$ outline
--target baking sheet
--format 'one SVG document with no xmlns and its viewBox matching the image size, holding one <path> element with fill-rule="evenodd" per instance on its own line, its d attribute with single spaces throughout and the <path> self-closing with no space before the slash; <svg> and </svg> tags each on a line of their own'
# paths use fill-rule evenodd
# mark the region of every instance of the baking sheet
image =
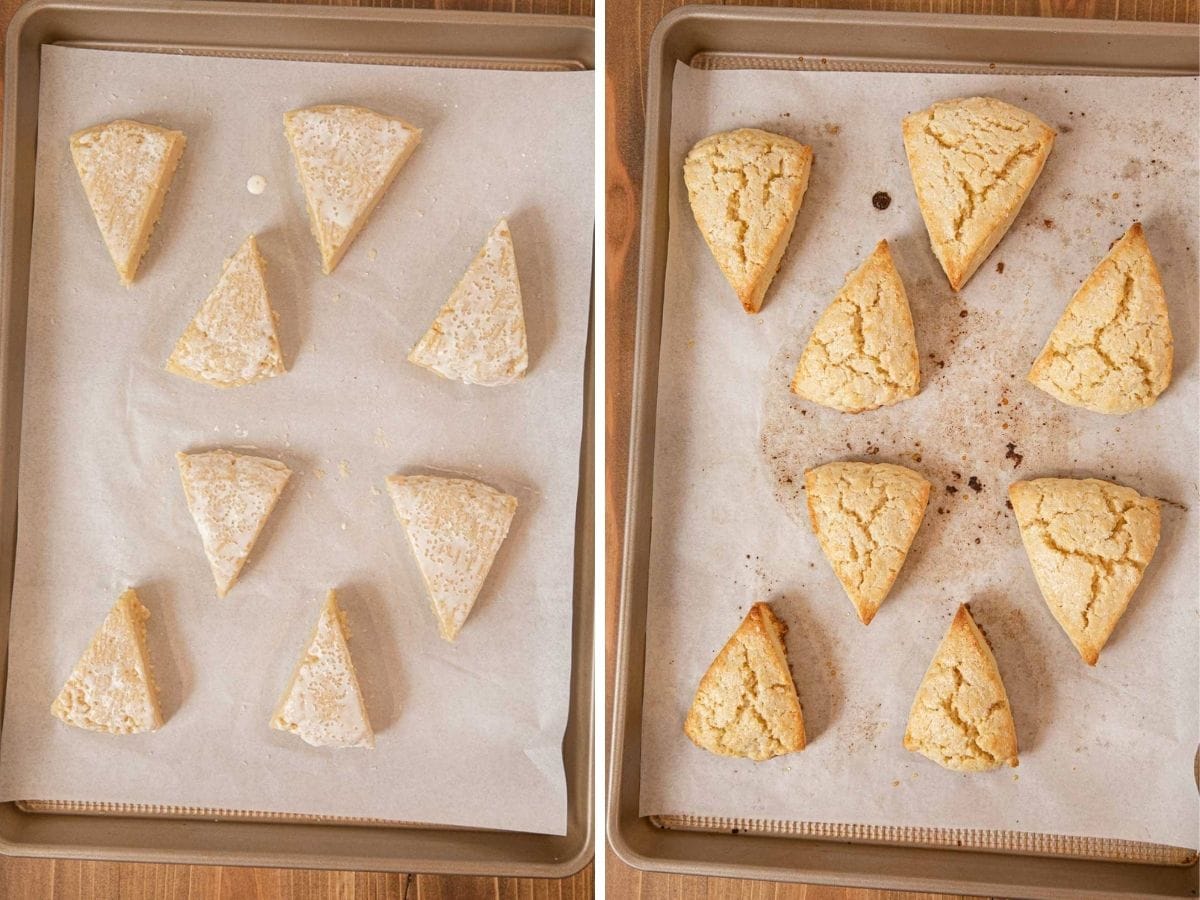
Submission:
<svg viewBox="0 0 1200 900">
<path fill-rule="evenodd" d="M 641 814 L 1013 830 L 1197 846 L 1197 624 L 1196 147 L 1196 80 L 696 70 L 676 68 L 672 109 L 670 229 L 658 395 L 643 727 Z M 982 92 L 1031 109 L 1060 132 L 1054 153 L 1013 229 L 960 295 L 953 295 L 929 248 L 904 158 L 898 120 L 935 100 Z M 1162 540 L 1141 587 L 1095 670 L 1085 667 L 1041 600 L 1005 498 L 1012 480 L 1054 474 L 1107 477 L 1164 499 Z M 1073 291 L 1133 220 L 1142 220 L 1163 274 L 1177 344 L 1173 386 L 1151 410 L 1116 419 L 1067 408 L 1026 384 L 1024 375 Z M 761 126 L 814 146 L 814 171 L 791 245 L 759 317 L 746 317 L 722 278 L 692 220 L 681 181 L 682 158 L 706 134 L 739 126 Z M 788 378 L 814 322 L 860 259 L 886 236 L 908 288 L 922 360 L 922 394 L 897 406 L 851 417 L 805 403 L 787 393 Z M 837 458 L 909 464 L 934 484 L 929 510 L 893 592 L 869 629 L 860 625 L 806 523 L 802 471 Z M 698 679 L 751 603 L 769 599 L 790 627 L 787 644 L 810 735 L 807 750 L 763 764 L 719 758 L 694 748 L 680 729 Z M 966 601 L 992 641 L 1014 709 L 1021 750 L 1020 768 L 973 776 L 947 772 L 900 746 L 907 714 L 920 678 L 960 601 Z M 870 198 L 883 189 L 893 200 L 886 211 L 875 210 Z"/>
<path fill-rule="evenodd" d="M 567 825 L 561 741 L 567 714 L 574 531 L 592 245 L 592 75 L 465 71 L 155 55 L 47 47 L 44 52 L 9 683 L 0 764 L 2 798 L 162 804 L 380 818 L 561 834 Z M 425 129 L 423 141 L 334 275 L 323 277 L 280 121 L 284 110 L 322 102 L 355 102 L 401 116 Z M 383 487 L 392 472 L 445 472 L 476 477 L 516 495 L 521 507 L 474 610 L 456 645 L 441 642 L 413 557 Z M 532 365 L 523 384 L 480 390 L 446 381 L 404 361 L 497 220 L 506 214 L 515 239 L 525 300 Z M 66 139 L 72 130 L 125 115 L 181 129 L 189 144 L 134 288 L 120 288 L 71 164 Z M 161 371 L 174 342 L 214 283 L 222 263 L 252 231 L 264 252 L 288 375 L 253 386 L 220 392 Z M 150 644 L 168 723 L 157 734 L 115 738 L 65 728 L 47 708 L 107 609 L 125 585 L 135 585 L 151 613 Z M 219 601 L 179 484 L 174 451 L 213 448 L 249 449 L 285 461 L 295 473 L 231 596 Z M 351 647 L 378 740 L 375 751 L 321 751 L 266 725 L 330 586 L 337 586 L 353 632 Z M 246 180 L 257 173 L 268 181 L 262 196 L 248 194 Z"/>
</svg>

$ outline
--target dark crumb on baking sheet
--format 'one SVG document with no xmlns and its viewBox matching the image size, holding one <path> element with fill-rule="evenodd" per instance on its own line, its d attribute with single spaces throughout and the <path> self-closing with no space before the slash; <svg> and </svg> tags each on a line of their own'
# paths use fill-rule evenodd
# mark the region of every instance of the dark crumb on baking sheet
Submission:
<svg viewBox="0 0 1200 900">
<path fill-rule="evenodd" d="M 1047 229 L 1052 229 L 1054 226 L 1054 220 L 1051 218 L 1043 218 L 1042 223 L 1043 227 Z"/>
<path fill-rule="evenodd" d="M 1002 260 L 996 263 L 996 272 L 1002 275 L 1005 269 L 1005 264 Z"/>
<path fill-rule="evenodd" d="M 1016 444 L 1012 442 L 1006 444 L 1006 451 L 1005 458 L 1013 461 L 1014 469 L 1020 466 L 1023 460 L 1023 454 L 1016 451 Z"/>
<path fill-rule="evenodd" d="M 876 210 L 885 210 L 890 206 L 891 198 L 889 194 L 884 191 L 878 191 L 872 195 L 872 204 Z"/>
<path fill-rule="evenodd" d="M 1011 500 L 1006 499 L 1005 503 L 1006 507 L 1010 510 L 1014 509 L 1013 508 L 1011 501 Z"/>
<path fill-rule="evenodd" d="M 946 485 L 945 488 L 946 492 L 953 495 L 957 493 L 958 488 L 952 485 Z"/>
<path fill-rule="evenodd" d="M 964 309 L 959 312 L 959 317 L 962 318 L 966 318 L 968 315 L 968 311 Z"/>
<path fill-rule="evenodd" d="M 976 476 L 969 476 L 967 486 L 977 493 L 981 492 L 984 486 L 983 485 Z"/>
</svg>

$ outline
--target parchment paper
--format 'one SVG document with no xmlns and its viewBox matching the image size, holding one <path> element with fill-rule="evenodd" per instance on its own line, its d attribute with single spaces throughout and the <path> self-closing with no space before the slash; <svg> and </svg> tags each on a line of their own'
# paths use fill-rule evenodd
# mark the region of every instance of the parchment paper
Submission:
<svg viewBox="0 0 1200 900">
<path fill-rule="evenodd" d="M 592 75 L 496 72 L 168 56 L 49 47 L 44 51 L 11 651 L 0 777 L 2 797 L 148 803 L 370 817 L 562 834 L 566 823 L 562 738 L 567 714 L 575 523 L 592 245 Z M 335 273 L 323 276 L 280 120 L 288 109 L 324 102 L 353 102 L 401 116 L 425 129 L 424 139 Z M 394 472 L 447 472 L 475 477 L 517 496 L 520 508 L 473 612 L 455 645 L 441 641 L 416 564 L 383 485 Z M 492 389 L 453 384 L 405 361 L 496 222 L 509 216 L 523 289 L 532 365 L 524 382 Z M 67 138 L 77 129 L 124 115 L 184 130 L 188 146 L 134 287 L 120 287 L 70 160 Z M 258 385 L 222 391 L 162 371 L 171 347 L 216 281 L 224 259 L 253 231 L 259 237 L 289 373 Z M 121 588 L 133 584 L 151 612 L 150 644 L 167 720 L 159 733 L 116 738 L 70 729 L 49 715 L 49 705 Z M 230 597 L 219 600 L 180 486 L 175 451 L 242 447 L 286 462 L 295 473 Z M 377 737 L 375 751 L 317 749 L 266 725 L 331 586 L 337 587 L 353 633 L 350 644 Z M 262 196 L 248 194 L 247 179 L 257 173 L 268 181 Z"/>
<path fill-rule="evenodd" d="M 658 400 L 643 743 L 641 813 L 1024 831 L 1138 840 L 1197 848 L 1197 485 L 1197 97 L 1195 80 L 690 70 L 680 65 L 675 74 L 671 151 L 671 222 Z M 1010 232 L 960 295 L 954 296 L 928 245 L 903 151 L 899 119 L 935 100 L 982 93 L 1027 107 L 1060 132 L 1045 171 Z M 1161 543 L 1137 594 L 1094 670 L 1087 667 L 1051 616 L 1033 579 L 1005 493 L 1011 481 L 1047 475 L 1102 476 L 1164 499 Z M 1175 379 L 1154 408 L 1119 418 L 1068 408 L 1024 382 L 1029 367 L 1075 289 L 1134 220 L 1142 221 L 1162 273 L 1175 339 Z M 691 216 L 682 182 L 682 159 L 695 141 L 711 133 L 740 126 L 760 127 L 797 138 L 815 148 L 812 177 L 791 245 L 759 316 L 746 317 L 713 261 Z M 915 400 L 851 417 L 790 396 L 788 380 L 816 318 L 879 238 L 888 238 L 909 294 L 921 357 L 923 390 Z M 934 483 L 927 514 L 897 583 L 870 627 L 860 625 L 807 523 L 802 486 L 804 469 L 841 458 L 901 463 Z M 700 677 L 753 601 L 768 600 L 791 628 L 786 639 L 811 742 L 805 751 L 760 764 L 716 757 L 692 746 L 681 725 Z M 901 747 L 913 695 L 958 603 L 966 602 L 992 642 L 1013 708 L 1021 750 L 1019 769 L 972 775 L 952 773 Z M 892 197 L 884 212 L 871 204 L 878 190 Z"/>
</svg>

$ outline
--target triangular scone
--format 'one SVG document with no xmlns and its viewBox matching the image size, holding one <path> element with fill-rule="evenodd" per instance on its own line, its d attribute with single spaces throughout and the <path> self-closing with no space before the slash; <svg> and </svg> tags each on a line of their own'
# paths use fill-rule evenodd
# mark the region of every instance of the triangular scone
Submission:
<svg viewBox="0 0 1200 900">
<path fill-rule="evenodd" d="M 517 507 L 517 499 L 477 481 L 429 476 L 395 476 L 387 478 L 388 489 L 398 518 L 403 524 L 427 588 L 442 638 L 454 641 L 470 612 L 508 530 Z"/>
<path fill-rule="evenodd" d="M 306 647 L 270 721 L 271 728 L 294 733 L 311 746 L 343 748 L 359 747 L 374 748 L 374 737 L 347 644 L 349 633 L 344 614 L 338 606 L 335 591 L 331 589 Z"/>
<path fill-rule="evenodd" d="M 51 705 L 51 713 L 70 725 L 89 730 L 117 734 L 154 731 L 163 724 L 146 644 L 146 621 L 151 614 L 140 602 L 134 590 L 128 588 L 117 600 L 76 665 L 61 692 Z"/>
<path fill-rule="evenodd" d="M 422 131 L 398 118 L 384 115 L 362 107 L 343 105 L 325 105 L 291 111 L 284 115 L 284 129 L 292 151 L 300 183 L 305 194 L 312 232 L 318 242 L 324 273 L 333 271 L 404 164 L 420 142 Z"/>
<path fill-rule="evenodd" d="M 701 680 L 684 725 L 685 734 L 699 747 L 719 755 L 745 758 L 760 761 L 805 749 L 806 741 L 802 710 L 788 665 L 783 638 L 787 629 L 766 603 L 757 603 L 718 654 Z"/>
<path fill-rule="evenodd" d="M 460 380 L 465 383 L 490 386 L 506 384 L 523 377 L 528 365 L 527 341 L 520 286 L 513 244 L 507 221 L 500 220 L 424 336 L 409 354 L 409 361 L 429 369 L 447 378 Z"/>
<path fill-rule="evenodd" d="M 275 316 L 270 305 L 264 277 L 265 264 L 252 234 L 225 264 L 217 284 L 179 339 L 166 365 L 167 371 L 218 387 L 240 386 L 283 374 L 285 369 L 275 329 Z"/>
<path fill-rule="evenodd" d="M 131 285 L 161 211 L 165 197 L 187 141 L 182 133 L 128 120 L 118 120 L 77 132 L 69 138 L 72 157 L 105 243 L 123 284 Z"/>
<path fill-rule="evenodd" d="M 1017 737 L 1011 709 L 996 661 L 987 640 L 975 623 L 965 605 L 960 605 L 945 637 L 939 646 L 919 688 L 911 709 L 904 738 L 905 748 L 923 755 L 947 769 L 959 771 L 988 771 L 1006 764 L 1015 768 L 1018 764 Z"/>
<path fill-rule="evenodd" d="M 791 386 L 795 393 L 813 402 L 852 414 L 888 405 L 916 396 L 920 388 L 919 358 L 912 319 L 904 286 L 894 266 L 887 241 L 880 241 L 871 255 L 850 275 L 834 301 L 819 318 L 797 366 Z"/>
<path fill-rule="evenodd" d="M 291 473 L 285 464 L 271 459 L 217 450 L 203 453 L 176 453 L 188 507 L 199 531 L 219 596 L 224 597 L 234 584 Z"/>
<path fill-rule="evenodd" d="M 1055 132 L 1032 114 L 1004 102 L 983 96 L 935 103 L 928 109 L 905 116 L 901 129 L 919 206 L 935 253 L 955 291 L 960 290 L 1009 229 L 1040 174 L 1052 148 Z"/>
<path fill-rule="evenodd" d="M 1088 665 L 1093 666 L 1128 604 L 1154 554 L 1160 535 L 1160 504 L 1156 499 L 1145 497 L 1130 488 L 1097 479 L 1046 478 L 1012 483 L 1008 492 L 1035 579 L 1050 610 Z"/>
<path fill-rule="evenodd" d="M 807 188 L 812 160 L 812 148 L 789 138 L 757 129 L 742 129 L 708 136 L 693 147 L 684 161 L 684 179 L 694 217 L 716 261 L 747 312 L 756 314 L 782 260 Z"/>
<path fill-rule="evenodd" d="M 869 624 L 889 592 L 903 564 L 924 515 L 931 488 L 930 483 L 913 471 L 899 465 L 853 462 L 833 462 L 805 472 L 806 495 L 811 525 L 825 555 L 855 608 L 862 623 Z"/>
<path fill-rule="evenodd" d="M 1027 377 L 1031 383 L 1060 401 L 1101 413 L 1119 414 L 1151 406 L 1170 382 L 1173 362 L 1173 341 L 1164 293 L 1157 268 L 1139 223 L 1135 223 L 1075 293 Z"/>
</svg>

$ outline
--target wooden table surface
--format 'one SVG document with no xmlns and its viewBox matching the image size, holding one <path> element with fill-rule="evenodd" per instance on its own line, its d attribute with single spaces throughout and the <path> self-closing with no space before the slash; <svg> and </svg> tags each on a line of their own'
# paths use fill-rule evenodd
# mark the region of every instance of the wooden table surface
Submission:
<svg viewBox="0 0 1200 900">
<path fill-rule="evenodd" d="M 94 898 L 130 900 L 137 898 L 187 898 L 193 900 L 268 900 L 272 898 L 369 900 L 591 900 L 594 896 L 594 866 L 590 863 L 573 877 L 557 880 L 459 877 L 404 874 L 152 864 L 133 864 L 64 860 L 38 860 L 0 857 L 0 898 L 31 900 L 38 898 Z M 403 0 L 335 0 L 327 5 L 475 10 L 594 16 L 594 0 Z M 0 0 L 0 28 L 5 29 L 23 0 Z M 3 85 L 3 73 L 0 69 L 0 89 Z"/>
<path fill-rule="evenodd" d="M 626 496 L 640 210 L 643 157 L 648 45 L 659 19 L 688 0 L 606 0 L 606 177 L 607 181 L 606 362 L 606 653 L 607 713 L 611 712 L 613 664 L 619 601 L 618 594 Z M 970 14 L 994 14 L 1197 23 L 1198 0 L 878 0 L 759 0 L 753 5 Z M 614 900 L 706 898 L 710 900 L 838 900 L 936 896 L 642 873 L 627 867 L 607 848 L 607 895 Z"/>
</svg>

